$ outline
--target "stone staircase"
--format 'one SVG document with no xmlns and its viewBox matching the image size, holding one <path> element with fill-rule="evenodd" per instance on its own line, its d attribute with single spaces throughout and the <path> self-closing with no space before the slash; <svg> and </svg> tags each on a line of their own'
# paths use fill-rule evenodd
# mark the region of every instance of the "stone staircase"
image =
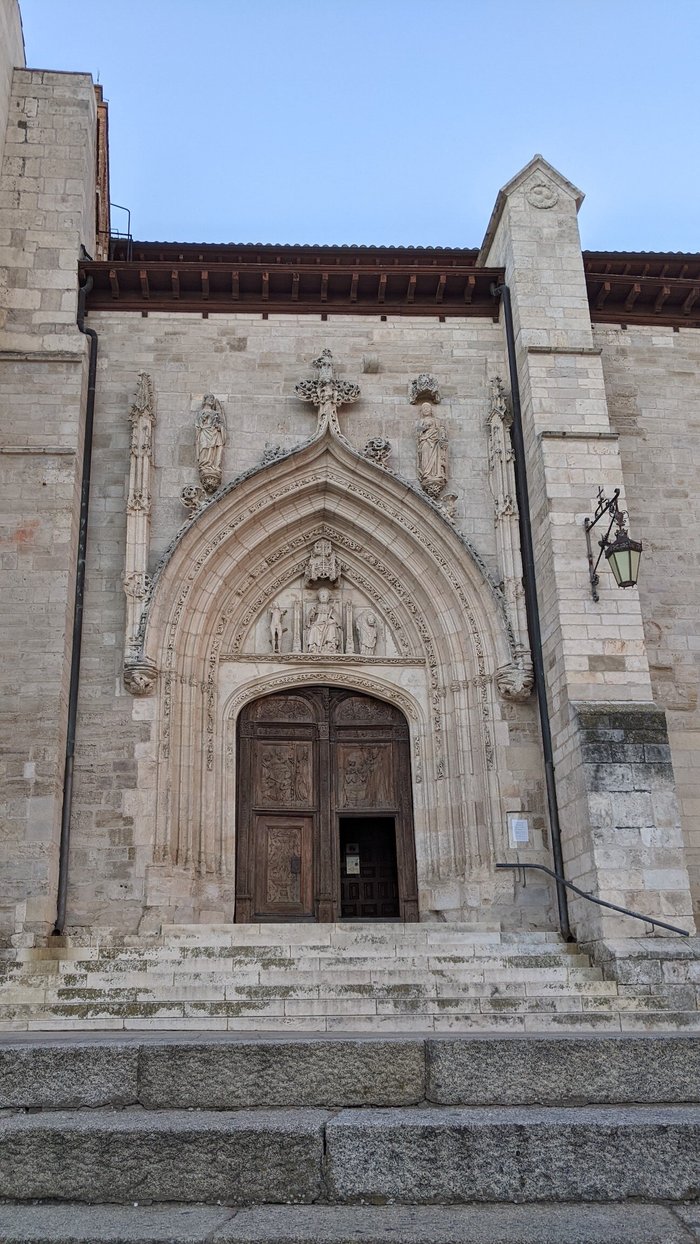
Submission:
<svg viewBox="0 0 700 1244">
<path fill-rule="evenodd" d="M 700 1029 L 697 988 L 668 982 L 655 962 L 656 977 L 637 964 L 630 980 L 608 979 L 577 946 L 565 944 L 556 933 L 512 933 L 466 924 L 384 924 L 169 926 L 160 936 L 116 939 L 105 933 L 1 952 L 0 1030 L 140 1029 L 225 1030 L 239 1032 L 385 1032 L 612 1031 Z"/>
<path fill-rule="evenodd" d="M 0 1239 L 6 1244 L 195 1244 L 540 1244 L 685 1244 L 700 1239 L 699 1175 L 700 1133 L 700 1043 L 694 1038 L 665 1035 L 530 1035 L 377 1039 L 331 1037 L 251 1038 L 227 1034 L 105 1034 L 0 1038 Z"/>
</svg>

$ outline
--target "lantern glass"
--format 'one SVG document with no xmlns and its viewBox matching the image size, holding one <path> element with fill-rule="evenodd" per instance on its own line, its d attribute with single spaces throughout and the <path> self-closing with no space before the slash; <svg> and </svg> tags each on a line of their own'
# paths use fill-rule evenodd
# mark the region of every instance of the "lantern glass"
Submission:
<svg viewBox="0 0 700 1244">
<path fill-rule="evenodd" d="M 618 533 L 616 539 L 605 551 L 606 558 L 618 586 L 624 588 L 635 586 L 638 578 L 639 566 L 642 547 L 641 543 L 633 541 L 624 533 Z"/>
</svg>

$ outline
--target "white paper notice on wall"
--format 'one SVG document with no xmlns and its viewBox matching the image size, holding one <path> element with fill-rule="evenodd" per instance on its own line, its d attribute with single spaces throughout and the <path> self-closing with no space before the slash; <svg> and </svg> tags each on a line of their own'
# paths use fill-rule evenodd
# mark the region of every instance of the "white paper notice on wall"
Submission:
<svg viewBox="0 0 700 1244">
<path fill-rule="evenodd" d="M 527 818 L 520 816 L 509 816 L 509 825 L 511 841 L 513 845 L 519 845 L 528 844 L 530 840 L 529 826 L 529 822 Z"/>
</svg>

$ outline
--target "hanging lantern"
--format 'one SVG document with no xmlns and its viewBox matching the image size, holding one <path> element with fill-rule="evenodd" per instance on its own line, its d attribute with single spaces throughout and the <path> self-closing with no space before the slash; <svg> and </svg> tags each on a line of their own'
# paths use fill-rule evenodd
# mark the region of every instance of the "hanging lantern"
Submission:
<svg viewBox="0 0 700 1244">
<path fill-rule="evenodd" d="M 593 599 L 597 602 L 599 598 L 597 590 L 599 581 L 598 568 L 604 553 L 618 587 L 625 588 L 636 586 L 638 577 L 640 559 L 643 548 L 642 544 L 630 538 L 625 526 L 625 512 L 619 509 L 618 500 L 620 489 L 618 488 L 609 500 L 604 496 L 601 488 L 598 492 L 598 505 L 593 519 L 585 519 L 590 581 Z M 592 529 L 604 515 L 608 515 L 610 520 L 607 532 L 598 542 L 600 550 L 597 559 L 594 559 L 590 533 Z M 610 536 L 614 526 L 618 526 L 615 536 L 611 541 Z"/>
<path fill-rule="evenodd" d="M 619 530 L 614 540 L 605 547 L 605 556 L 619 588 L 636 587 L 642 550 L 642 543 L 631 540 L 626 531 Z"/>
</svg>

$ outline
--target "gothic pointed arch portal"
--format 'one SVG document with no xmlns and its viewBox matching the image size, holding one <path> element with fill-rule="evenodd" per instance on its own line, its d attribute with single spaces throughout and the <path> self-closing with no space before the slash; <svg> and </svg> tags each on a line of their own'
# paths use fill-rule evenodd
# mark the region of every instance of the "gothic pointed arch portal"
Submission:
<svg viewBox="0 0 700 1244">
<path fill-rule="evenodd" d="M 273 920 L 332 921 L 339 919 L 414 921 L 419 917 L 411 790 L 408 722 L 399 709 L 383 700 L 344 689 L 320 685 L 280 692 L 250 702 L 238 718 L 238 785 L 236 869 L 236 920 L 245 922 Z"/>
<path fill-rule="evenodd" d="M 155 719 L 157 754 L 144 759 L 143 786 L 153 789 L 153 865 L 149 873 L 149 903 L 160 908 L 214 911 L 232 920 L 236 894 L 239 716 L 250 702 L 279 691 L 321 685 L 373 696 L 400 709 L 407 721 L 420 917 L 465 907 L 487 903 L 513 881 L 495 873 L 494 862 L 503 856 L 507 791 L 501 786 L 508 729 L 500 691 L 502 671 L 519 658 L 497 587 L 474 551 L 418 489 L 357 454 L 347 442 L 327 427 L 303 447 L 226 486 L 184 526 L 156 572 L 142 618 L 138 658 L 157 680 L 156 699 L 142 705 Z M 509 704 L 507 712 L 529 714 L 529 705 Z"/>
</svg>

